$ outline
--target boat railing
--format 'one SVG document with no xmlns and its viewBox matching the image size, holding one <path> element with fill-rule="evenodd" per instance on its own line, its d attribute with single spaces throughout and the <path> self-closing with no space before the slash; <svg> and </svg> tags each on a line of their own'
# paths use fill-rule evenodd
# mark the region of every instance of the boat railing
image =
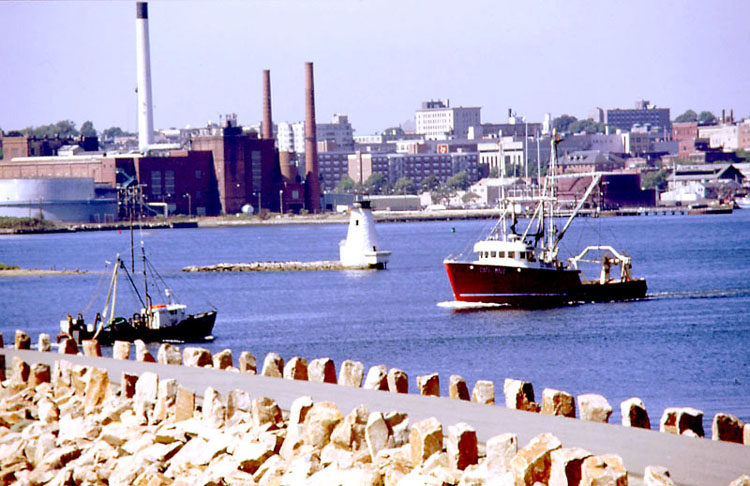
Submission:
<svg viewBox="0 0 750 486">
<path fill-rule="evenodd" d="M 568 259 L 572 268 L 580 271 L 579 263 L 591 263 L 601 265 L 600 283 L 606 283 L 610 278 L 610 270 L 612 266 L 620 266 L 620 279 L 623 281 L 628 281 L 632 279 L 631 274 L 632 258 L 620 253 L 612 247 L 607 245 L 587 246 L 581 253 Z M 584 258 L 590 252 L 599 252 L 599 258 L 588 259 Z M 606 253 L 602 255 L 602 252 L 609 252 L 613 257 L 609 257 Z"/>
</svg>

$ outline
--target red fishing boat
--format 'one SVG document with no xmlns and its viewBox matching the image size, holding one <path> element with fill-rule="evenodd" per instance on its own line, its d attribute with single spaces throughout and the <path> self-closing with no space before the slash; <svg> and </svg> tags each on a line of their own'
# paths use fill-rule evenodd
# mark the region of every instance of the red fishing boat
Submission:
<svg viewBox="0 0 750 486">
<path fill-rule="evenodd" d="M 561 230 L 557 231 L 554 222 L 556 201 L 553 177 L 555 169 L 556 143 L 553 138 L 549 175 L 546 179 L 542 195 L 535 199 L 534 211 L 525 230 L 518 233 L 514 202 L 503 198 L 504 213 L 486 238 L 475 243 L 473 249 L 475 257 L 467 261 L 458 257 L 445 259 L 444 264 L 456 301 L 492 304 L 528 308 L 544 308 L 576 303 L 632 300 L 646 297 L 647 285 L 645 279 L 631 277 L 632 259 L 609 246 L 590 246 L 566 262 L 558 258 L 559 244 L 581 208 L 601 179 L 601 174 L 594 174 L 591 185 Z M 599 277 L 590 281 L 583 277 L 582 264 L 598 265 Z"/>
</svg>

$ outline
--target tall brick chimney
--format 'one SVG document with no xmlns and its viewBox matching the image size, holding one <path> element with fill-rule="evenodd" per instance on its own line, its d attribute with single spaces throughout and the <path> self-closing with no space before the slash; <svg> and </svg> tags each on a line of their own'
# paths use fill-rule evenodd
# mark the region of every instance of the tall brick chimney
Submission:
<svg viewBox="0 0 750 486">
<path fill-rule="evenodd" d="M 272 119 L 271 96 L 270 71 L 269 69 L 263 70 L 263 111 L 262 134 L 262 139 L 273 139 L 273 126 Z"/>
<path fill-rule="evenodd" d="M 318 176 L 318 164 L 315 111 L 314 94 L 313 63 L 308 61 L 305 65 L 305 105 L 306 109 L 305 128 L 305 165 L 306 173 L 305 180 L 306 207 L 312 213 L 317 213 L 320 209 L 320 186 Z"/>
</svg>

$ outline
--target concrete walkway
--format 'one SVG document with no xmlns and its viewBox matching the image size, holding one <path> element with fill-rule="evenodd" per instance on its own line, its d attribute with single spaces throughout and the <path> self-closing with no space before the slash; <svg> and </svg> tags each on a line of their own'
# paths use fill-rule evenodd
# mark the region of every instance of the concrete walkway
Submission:
<svg viewBox="0 0 750 486">
<path fill-rule="evenodd" d="M 1 349 L 0 353 L 6 355 L 6 366 L 10 367 L 13 357 L 17 356 L 30 364 L 39 363 L 53 364 L 57 359 L 65 359 L 73 363 L 107 369 L 112 381 L 119 382 L 122 372 L 137 374 L 147 371 L 155 372 L 162 378 L 174 378 L 183 386 L 201 396 L 208 385 L 225 395 L 231 389 L 242 389 L 253 397 L 267 396 L 277 401 L 282 408 L 289 409 L 293 399 L 309 394 L 315 401 L 333 401 L 344 414 L 363 403 L 372 411 L 400 411 L 408 413 L 411 424 L 434 415 L 445 427 L 465 421 L 477 430 L 478 439 L 482 442 L 496 435 L 510 432 L 518 435 L 520 448 L 538 434 L 549 432 L 557 436 L 565 447 L 581 447 L 595 454 L 615 453 L 621 456 L 630 475 L 635 478 L 642 477 L 645 467 L 649 465 L 667 466 L 676 484 L 701 486 L 726 485 L 744 474 L 750 474 L 750 446 L 680 436 L 653 431 L 537 414 L 508 409 L 502 406 L 483 405 L 446 398 L 427 397 L 369 390 L 322 383 L 295 381 L 216 370 L 118 360 L 9 349 Z"/>
</svg>

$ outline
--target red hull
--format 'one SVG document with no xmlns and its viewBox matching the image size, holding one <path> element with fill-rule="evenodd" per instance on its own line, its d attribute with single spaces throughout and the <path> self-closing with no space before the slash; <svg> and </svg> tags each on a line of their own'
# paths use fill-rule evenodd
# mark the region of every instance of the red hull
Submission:
<svg viewBox="0 0 750 486">
<path fill-rule="evenodd" d="M 647 289 L 645 280 L 615 281 L 604 284 L 597 282 L 581 282 L 579 271 L 553 268 L 521 268 L 463 262 L 446 262 L 445 266 L 456 301 L 500 304 L 516 307 L 536 308 L 553 307 L 578 302 L 592 302 L 628 300 L 643 298 Z"/>
</svg>

